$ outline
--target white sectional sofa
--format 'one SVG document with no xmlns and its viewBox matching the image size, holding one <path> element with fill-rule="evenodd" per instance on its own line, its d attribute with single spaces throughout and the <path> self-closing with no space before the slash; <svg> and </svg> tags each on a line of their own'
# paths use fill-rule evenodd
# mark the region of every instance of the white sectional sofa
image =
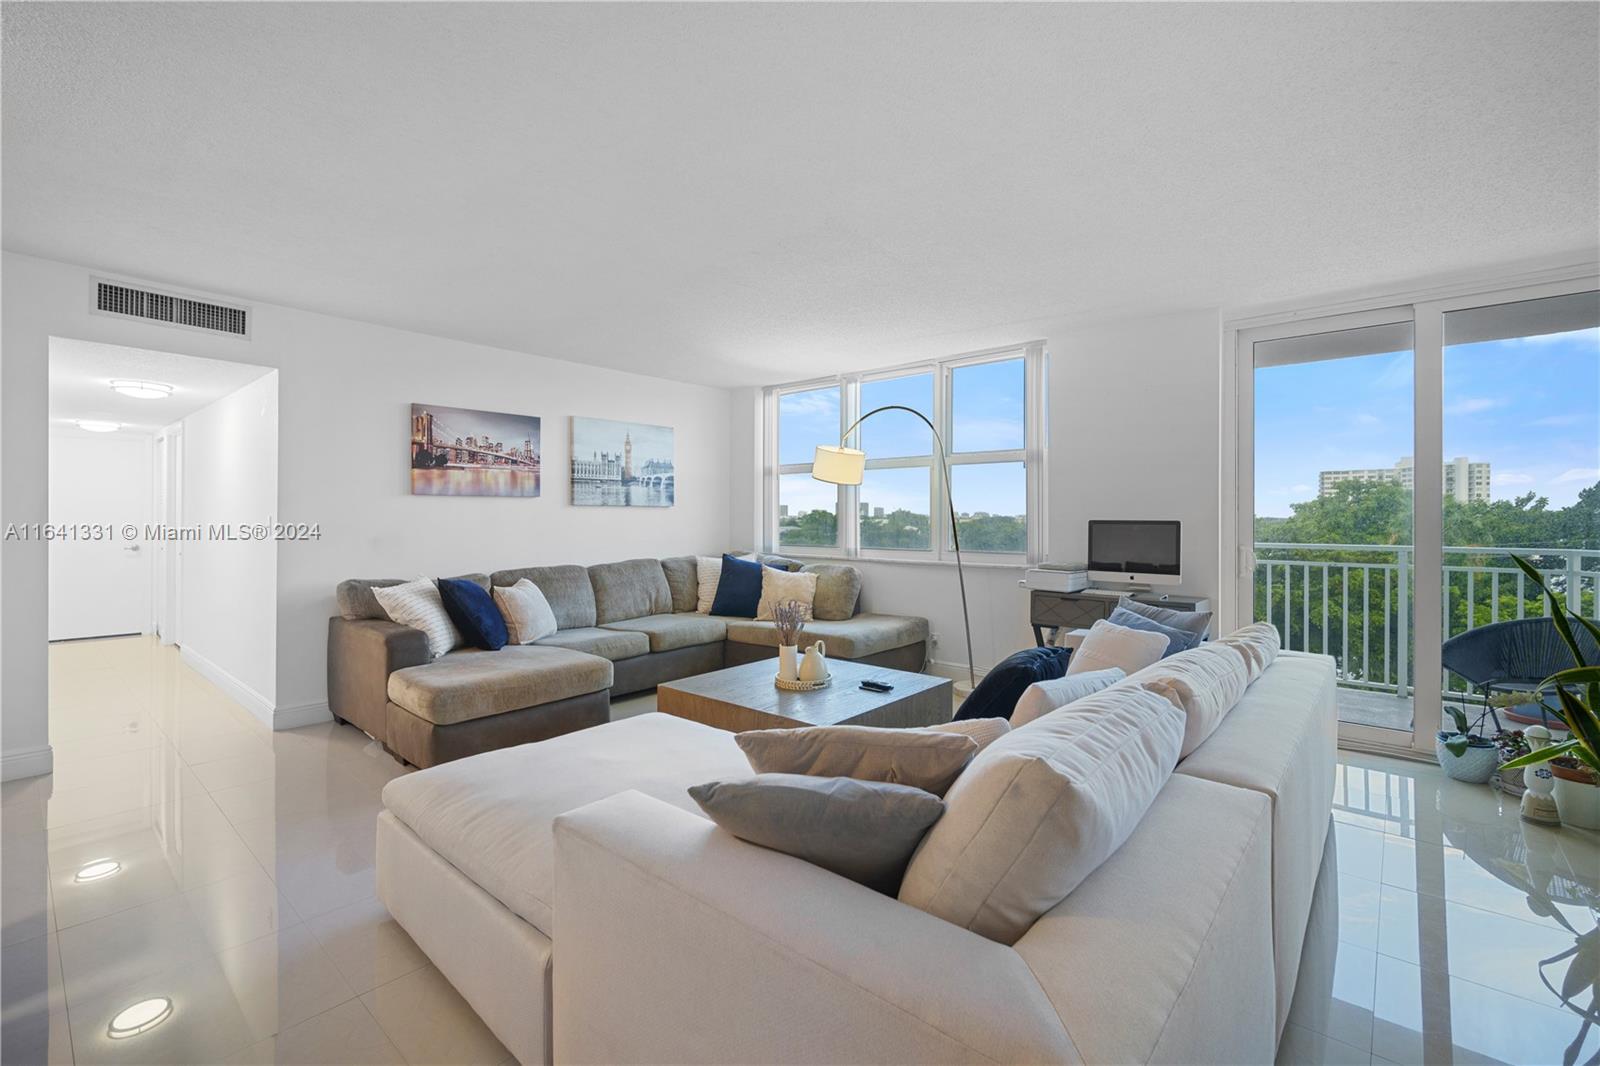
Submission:
<svg viewBox="0 0 1600 1066">
<path fill-rule="evenodd" d="M 1125 843 L 1012 945 L 999 943 L 790 856 L 744 843 L 708 822 L 685 792 L 689 785 L 751 773 L 731 734 L 654 713 L 438 766 L 391 782 L 378 826 L 378 892 L 393 914 L 521 1062 L 1270 1062 L 1287 1013 L 1329 818 L 1336 726 L 1332 660 L 1282 652 L 1170 777 Z"/>
</svg>

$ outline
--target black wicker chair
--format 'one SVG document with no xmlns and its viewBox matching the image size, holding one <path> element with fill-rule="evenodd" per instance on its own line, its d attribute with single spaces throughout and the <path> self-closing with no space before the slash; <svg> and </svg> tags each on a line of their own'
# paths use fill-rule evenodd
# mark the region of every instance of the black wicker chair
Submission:
<svg viewBox="0 0 1600 1066">
<path fill-rule="evenodd" d="M 1442 647 L 1443 667 L 1467 681 L 1486 701 L 1497 692 L 1536 692 L 1541 682 L 1555 672 L 1577 665 L 1550 617 L 1504 621 L 1476 628 L 1446 640 Z M 1563 724 L 1532 699 L 1528 703 L 1507 710 L 1507 717 L 1530 723 L 1540 722 L 1552 728 L 1565 729 Z M 1575 637 L 1588 662 L 1600 661 L 1594 637 L 1583 627 L 1573 626 Z M 1487 708 L 1497 730 L 1502 727 L 1493 706 Z"/>
</svg>

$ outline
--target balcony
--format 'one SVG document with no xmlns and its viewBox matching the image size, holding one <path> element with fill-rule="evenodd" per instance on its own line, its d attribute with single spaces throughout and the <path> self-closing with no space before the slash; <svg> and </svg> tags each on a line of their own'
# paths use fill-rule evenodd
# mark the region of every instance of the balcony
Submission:
<svg viewBox="0 0 1600 1066">
<path fill-rule="evenodd" d="M 1411 636 L 1414 599 L 1414 547 L 1405 545 L 1307 544 L 1260 542 L 1255 544 L 1254 617 L 1274 623 L 1285 648 L 1333 655 L 1337 664 L 1340 721 L 1411 731 L 1413 718 L 1414 673 Z M 1528 559 L 1543 573 L 1552 590 L 1567 597 L 1583 615 L 1600 621 L 1600 550 L 1532 547 L 1501 548 L 1444 547 L 1444 617 L 1446 639 L 1469 629 L 1509 619 L 1544 616 L 1547 607 L 1543 597 L 1511 560 L 1512 551 Z M 1446 672 L 1444 686 L 1446 701 L 1466 701 L 1466 685 Z"/>
</svg>

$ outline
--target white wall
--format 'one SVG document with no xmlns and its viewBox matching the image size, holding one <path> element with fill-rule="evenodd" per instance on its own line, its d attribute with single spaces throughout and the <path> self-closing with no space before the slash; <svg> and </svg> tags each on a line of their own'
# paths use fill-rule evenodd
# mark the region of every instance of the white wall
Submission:
<svg viewBox="0 0 1600 1066">
<path fill-rule="evenodd" d="M 1182 522 L 1183 592 L 1216 597 L 1219 591 L 1221 319 L 1217 310 L 1131 317 L 1089 324 L 1061 321 L 1024 323 L 1005 331 L 930 341 L 930 358 L 1045 338 L 1050 355 L 1046 556 L 1053 561 L 1084 561 L 1089 518 L 1178 519 Z M 927 616 L 938 639 L 932 654 L 943 673 L 963 674 L 966 659 L 956 575 L 952 565 L 857 561 L 864 574 L 863 604 L 866 609 Z M 968 555 L 967 579 L 975 661 L 980 672 L 1034 640 L 1028 624 L 1028 594 L 1018 584 L 1025 568 L 972 565 L 982 557 Z M 761 534 L 748 520 L 761 506 L 761 475 L 736 455 L 734 509 L 730 529 L 739 548 L 755 547 Z M 753 441 L 760 442 L 759 411 L 744 416 L 754 420 Z"/>
<path fill-rule="evenodd" d="M 208 538 L 176 545 L 181 564 L 180 642 L 184 659 L 270 725 L 276 708 L 278 546 L 270 540 L 225 540 Z M 237 529 L 248 523 L 270 523 L 277 512 L 279 445 L 278 374 L 273 371 L 188 416 L 182 421 L 181 525 L 205 528 L 224 525 Z"/>
<path fill-rule="evenodd" d="M 554 562 L 591 563 L 630 557 L 713 552 L 725 547 L 730 527 L 729 425 L 732 407 L 727 390 L 689 385 L 423 335 L 256 303 L 250 340 L 89 314 L 91 269 L 7 253 L 3 260 L 3 359 L 0 369 L 0 522 L 43 521 L 46 510 L 46 425 L 49 336 L 54 335 L 269 366 L 279 369 L 279 519 L 321 523 L 322 540 L 278 545 L 276 722 L 280 727 L 325 717 L 325 640 L 335 584 L 344 577 L 434 575 Z M 543 417 L 544 496 L 536 499 L 409 496 L 409 405 L 415 402 L 526 413 Z M 12 540 L 0 549 L 4 591 L 0 608 L 0 773 L 11 776 L 48 770 L 44 554 L 43 545 Z M 668 424 L 676 428 L 677 506 L 670 509 L 574 508 L 566 499 L 569 417 L 576 414 Z"/>
</svg>

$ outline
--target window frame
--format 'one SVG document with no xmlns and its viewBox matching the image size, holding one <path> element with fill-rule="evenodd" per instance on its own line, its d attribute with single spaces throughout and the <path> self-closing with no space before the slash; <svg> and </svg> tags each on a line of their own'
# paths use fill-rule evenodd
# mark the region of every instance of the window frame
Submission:
<svg viewBox="0 0 1600 1066">
<path fill-rule="evenodd" d="M 954 564 L 955 558 L 945 485 L 936 453 L 867 460 L 866 470 L 927 468 L 929 480 L 930 545 L 928 549 L 863 548 L 860 542 L 860 486 L 838 486 L 836 505 L 838 544 L 830 548 L 783 547 L 779 540 L 778 495 L 779 479 L 786 474 L 811 474 L 812 463 L 779 464 L 779 402 L 784 395 L 837 386 L 840 391 L 840 435 L 859 416 L 863 384 L 925 374 L 932 375 L 932 419 L 942 442 L 954 443 L 954 371 L 966 367 L 1021 359 L 1023 366 L 1023 448 L 947 454 L 950 466 L 1022 462 L 1026 480 L 1026 546 L 1023 552 L 978 552 L 963 548 L 962 560 L 969 565 L 1020 567 L 1042 560 L 1046 543 L 1047 353 L 1044 340 L 1035 341 L 944 358 L 912 362 L 873 370 L 791 382 L 767 387 L 763 394 L 764 477 L 762 529 L 764 550 L 795 555 L 908 563 Z M 859 427 L 845 444 L 860 447 Z"/>
</svg>

